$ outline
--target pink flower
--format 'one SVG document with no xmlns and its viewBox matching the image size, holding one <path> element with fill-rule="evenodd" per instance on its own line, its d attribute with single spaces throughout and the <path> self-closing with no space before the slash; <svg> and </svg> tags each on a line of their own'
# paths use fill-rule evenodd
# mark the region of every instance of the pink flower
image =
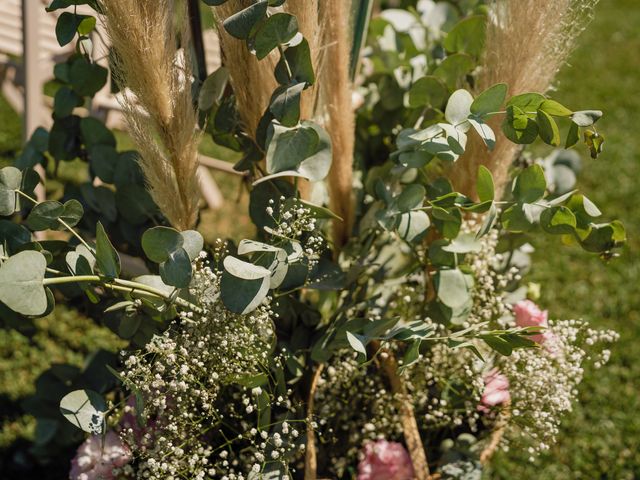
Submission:
<svg viewBox="0 0 640 480">
<path fill-rule="evenodd" d="M 488 412 L 490 407 L 501 405 L 510 402 L 509 382 L 506 376 L 500 373 L 498 369 L 494 369 L 484 375 L 484 389 L 478 409 L 483 412 Z"/>
<path fill-rule="evenodd" d="M 412 480 L 414 477 L 414 470 L 408 453 L 401 443 L 393 442 L 389 442 L 385 440 L 377 440 L 379 441 L 366 443 L 364 447 L 364 456 L 358 466 L 358 471 L 357 480 Z"/>
<path fill-rule="evenodd" d="M 548 330 L 547 332 L 546 327 L 548 327 L 548 313 L 546 310 L 542 311 L 535 303 L 529 300 L 525 300 L 519 302 L 514 305 L 513 309 L 516 319 L 517 326 L 522 327 L 545 327 L 544 331 L 538 334 L 528 337 L 535 342 L 542 344 L 553 336 Z"/>
<path fill-rule="evenodd" d="M 113 480 L 116 478 L 113 473 L 113 469 L 122 467 L 131 461 L 132 457 L 129 449 L 115 432 L 109 430 L 104 438 L 99 435 L 93 435 L 86 440 L 78 449 L 76 455 L 71 463 L 70 480 Z"/>
</svg>

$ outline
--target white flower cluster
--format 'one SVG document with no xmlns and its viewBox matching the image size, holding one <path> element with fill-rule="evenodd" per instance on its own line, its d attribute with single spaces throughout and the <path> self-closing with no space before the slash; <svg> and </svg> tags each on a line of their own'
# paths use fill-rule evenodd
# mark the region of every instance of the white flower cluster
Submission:
<svg viewBox="0 0 640 480">
<path fill-rule="evenodd" d="M 317 261 L 325 246 L 325 242 L 317 227 L 317 222 L 310 209 L 297 199 L 290 199 L 287 201 L 284 197 L 280 197 L 281 208 L 277 216 L 274 215 L 274 209 L 275 201 L 271 199 L 266 210 L 267 214 L 272 217 L 276 225 L 275 227 L 266 229 L 269 234 L 301 243 L 303 254 L 309 262 L 309 267 L 312 267 Z"/>
<path fill-rule="evenodd" d="M 401 438 L 402 430 L 392 393 L 375 367 L 365 368 L 357 360 L 353 351 L 346 351 L 341 355 L 336 355 L 324 371 L 318 383 L 315 414 L 318 426 L 319 447 L 328 464 L 328 470 L 334 478 L 341 478 L 357 457 L 365 441 L 389 438 Z"/>
<path fill-rule="evenodd" d="M 541 348 L 515 350 L 511 356 L 499 358 L 497 364 L 502 372 L 509 379 L 511 400 L 511 425 L 507 432 L 506 441 L 514 444 L 525 445 L 532 457 L 547 449 L 555 442 L 563 416 L 570 412 L 577 398 L 578 393 L 577 389 L 583 378 L 585 362 L 592 361 L 597 369 L 609 360 L 610 351 L 605 349 L 597 353 L 590 353 L 597 344 L 605 344 L 617 341 L 618 333 L 607 330 L 601 331 L 589 328 L 586 322 L 578 320 L 549 321 L 549 340 Z"/>
<path fill-rule="evenodd" d="M 242 387 L 249 379 L 266 374 L 272 361 L 273 327 L 269 305 L 264 305 L 248 315 L 231 314 L 219 301 L 219 273 L 213 271 L 200 259 L 195 270 L 191 293 L 203 308 L 203 313 L 183 312 L 178 320 L 162 335 L 154 337 L 144 350 L 128 356 L 122 373 L 128 385 L 142 396 L 145 403 L 143 415 L 146 419 L 146 426 L 130 425 L 123 432 L 123 438 L 137 458 L 137 478 L 162 480 L 183 478 L 236 480 L 245 479 L 250 471 L 259 471 L 289 451 L 297 440 L 298 432 L 283 423 L 278 434 L 256 429 L 261 410 L 268 408 L 292 410 L 284 398 L 274 400 L 259 387 Z"/>
</svg>

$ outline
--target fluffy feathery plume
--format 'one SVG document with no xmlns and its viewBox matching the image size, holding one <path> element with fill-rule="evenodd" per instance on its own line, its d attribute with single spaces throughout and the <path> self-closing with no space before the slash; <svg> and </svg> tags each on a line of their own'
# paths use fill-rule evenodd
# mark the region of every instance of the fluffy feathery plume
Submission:
<svg viewBox="0 0 640 480">
<path fill-rule="evenodd" d="M 527 92 L 546 92 L 551 86 L 558 71 L 565 63 L 575 44 L 575 40 L 591 20 L 597 0 L 493 0 L 487 26 L 485 52 L 477 80 L 477 91 L 480 92 L 497 83 L 506 83 L 509 87 L 509 95 L 515 95 Z M 496 133 L 497 141 L 494 151 L 488 151 L 480 139 L 472 136 L 463 155 L 452 168 L 450 178 L 459 192 L 474 196 L 478 167 L 483 164 L 492 171 L 496 183 L 502 190 L 507 180 L 509 167 L 520 150 L 519 146 L 507 141 L 500 129 L 501 117 L 497 117 L 488 122 Z"/>
<path fill-rule="evenodd" d="M 191 72 L 189 55 L 179 50 L 174 22 L 174 2 L 170 0 L 101 0 L 100 5 L 107 31 L 115 52 L 116 74 L 133 95 L 123 95 L 121 102 L 131 135 L 136 143 L 141 156 L 141 165 L 152 197 L 172 225 L 180 229 L 188 229 L 194 226 L 197 217 L 199 194 L 197 171 L 197 151 L 199 138 L 196 113 L 193 106 L 190 86 Z M 187 49 L 189 37 L 187 28 L 184 24 L 181 37 L 183 47 Z M 182 12 L 181 18 L 186 19 L 186 13 Z"/>
<path fill-rule="evenodd" d="M 278 52 L 273 52 L 262 60 L 258 60 L 249 50 L 244 42 L 230 36 L 225 30 L 222 24 L 228 17 L 253 4 L 251 0 L 231 0 L 214 8 L 214 12 L 219 33 L 222 56 L 222 62 L 229 71 L 231 83 L 234 87 L 238 112 L 247 132 L 254 138 L 260 120 L 269 104 L 271 96 L 277 85 L 273 72 L 278 59 Z"/>
<path fill-rule="evenodd" d="M 352 182 L 353 176 L 353 159 L 355 139 L 355 114 L 352 104 L 352 86 L 350 75 L 351 36 L 350 31 L 351 1 L 341 0 L 324 0 L 319 3 L 322 28 L 323 57 L 319 77 L 322 107 L 326 110 L 326 126 L 332 140 L 333 154 L 333 161 L 329 175 L 330 207 L 342 218 L 344 222 L 334 222 L 334 243 L 339 247 L 348 239 L 353 218 Z"/>
</svg>

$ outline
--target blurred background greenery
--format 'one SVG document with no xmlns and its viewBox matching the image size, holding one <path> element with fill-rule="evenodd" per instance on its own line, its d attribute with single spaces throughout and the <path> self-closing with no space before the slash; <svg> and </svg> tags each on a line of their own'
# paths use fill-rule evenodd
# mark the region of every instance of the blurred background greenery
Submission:
<svg viewBox="0 0 640 480">
<path fill-rule="evenodd" d="M 492 479 L 569 479 L 640 479 L 640 362 L 635 361 L 640 351 L 640 297 L 638 290 L 640 275 L 640 210 L 635 206 L 640 176 L 640 137 L 632 131 L 640 120 L 640 0 L 601 0 L 594 22 L 580 40 L 580 46 L 559 78 L 558 89 L 552 96 L 567 105 L 582 105 L 587 97 L 594 103 L 585 107 L 604 109 L 605 116 L 598 125 L 606 137 L 605 152 L 598 161 L 584 160 L 585 168 L 578 186 L 609 214 L 624 221 L 630 241 L 620 258 L 608 264 L 573 247 L 561 252 L 555 239 L 537 241 L 531 280 L 542 284 L 542 305 L 549 310 L 552 318 L 585 318 L 595 326 L 617 329 L 622 340 L 614 346 L 610 364 L 599 370 L 588 370 L 580 394 L 581 402 L 566 419 L 557 445 L 547 454 L 534 463 L 528 462 L 528 454 L 515 451 L 499 454 L 485 477 Z M 61 306 L 49 317 L 37 320 L 20 332 L 0 329 L 0 479 L 9 479 L 3 468 L 10 461 L 19 464 L 30 460 L 21 456 L 25 445 L 34 435 L 35 421 L 21 412 L 20 401 L 33 392 L 35 379 L 52 364 L 65 362 L 81 366 L 88 353 L 99 348 L 117 349 L 120 343 L 115 335 L 79 314 Z M 21 149 L 21 121 L 0 95 L 0 165 L 10 163 Z M 220 234 L 234 236 L 249 226 L 235 215 L 230 219 L 219 212 L 206 213 L 204 234 L 210 238 Z M 66 458 L 63 463 L 38 469 L 39 478 L 65 478 Z M 239 192 L 239 180 L 218 177 L 228 201 L 234 202 Z"/>
</svg>

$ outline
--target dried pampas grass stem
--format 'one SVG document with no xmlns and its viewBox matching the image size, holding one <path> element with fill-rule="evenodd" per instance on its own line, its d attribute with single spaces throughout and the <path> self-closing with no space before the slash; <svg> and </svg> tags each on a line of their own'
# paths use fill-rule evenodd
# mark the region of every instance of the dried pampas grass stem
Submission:
<svg viewBox="0 0 640 480">
<path fill-rule="evenodd" d="M 141 164 L 151 196 L 172 225 L 180 229 L 188 229 L 193 227 L 197 218 L 199 194 L 197 172 L 197 150 L 199 138 L 196 113 L 193 106 L 190 86 L 191 78 L 190 55 L 179 50 L 174 24 L 174 2 L 170 0 L 101 0 L 100 5 L 107 31 L 115 52 L 115 73 L 133 95 L 123 95 L 121 102 L 131 135 L 136 143 L 141 156 Z M 189 37 L 186 25 L 187 15 L 184 11 L 179 13 L 184 22 L 181 38 L 186 51 Z"/>
<path fill-rule="evenodd" d="M 352 86 L 350 78 L 350 57 L 351 43 L 350 26 L 351 2 L 346 0 L 322 0 L 319 5 L 323 32 L 322 39 L 324 51 L 320 69 L 321 102 L 326 112 L 326 127 L 331 137 L 333 150 L 333 161 L 329 176 L 330 207 L 345 221 L 334 221 L 334 243 L 337 249 L 347 241 L 350 234 L 353 215 L 352 183 L 353 179 L 353 160 L 355 140 L 355 114 L 352 104 Z"/>
</svg>

